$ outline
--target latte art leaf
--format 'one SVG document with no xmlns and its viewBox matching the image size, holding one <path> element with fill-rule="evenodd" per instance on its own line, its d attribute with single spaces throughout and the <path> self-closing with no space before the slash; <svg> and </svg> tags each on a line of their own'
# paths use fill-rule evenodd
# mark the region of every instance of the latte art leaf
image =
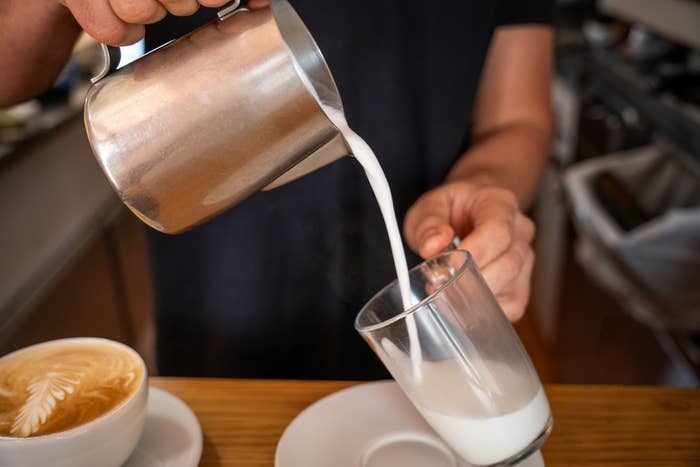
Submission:
<svg viewBox="0 0 700 467">
<path fill-rule="evenodd" d="M 72 394 L 80 383 L 79 375 L 72 375 L 54 371 L 47 373 L 44 377 L 29 384 L 27 388 L 30 394 L 16 416 L 11 431 L 12 435 L 24 437 L 30 436 L 39 430 L 56 408 L 59 402 L 64 400 L 66 396 Z"/>
<path fill-rule="evenodd" d="M 46 344 L 0 358 L 0 436 L 19 437 L 36 437 L 64 431 L 89 422 L 107 413 L 129 398 L 142 384 L 145 374 L 143 366 L 138 357 L 116 344 L 100 341 L 73 342 L 69 340 Z M 0 464 L 3 464 L 0 453 Z"/>
</svg>

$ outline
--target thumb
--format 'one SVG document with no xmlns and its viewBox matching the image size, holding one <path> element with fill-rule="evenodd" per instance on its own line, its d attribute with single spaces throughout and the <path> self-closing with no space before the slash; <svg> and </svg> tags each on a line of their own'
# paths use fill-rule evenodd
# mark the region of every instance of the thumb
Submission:
<svg viewBox="0 0 700 467">
<path fill-rule="evenodd" d="M 450 204 L 449 197 L 438 191 L 427 193 L 417 200 L 407 213 L 404 224 L 404 235 L 410 248 L 424 258 L 435 255 L 447 247 L 454 237 L 455 233 L 450 223 Z"/>
</svg>

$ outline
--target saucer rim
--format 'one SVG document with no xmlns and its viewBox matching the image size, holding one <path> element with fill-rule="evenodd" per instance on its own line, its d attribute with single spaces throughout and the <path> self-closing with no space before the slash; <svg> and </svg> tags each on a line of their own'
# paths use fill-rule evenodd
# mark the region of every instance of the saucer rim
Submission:
<svg viewBox="0 0 700 467">
<path fill-rule="evenodd" d="M 201 425 L 196 415 L 190 406 L 179 397 L 171 392 L 156 386 L 149 384 L 148 393 L 148 400 L 146 406 L 146 415 L 145 419 L 147 424 L 149 417 L 148 409 L 156 402 L 151 402 L 151 397 L 159 399 L 159 403 L 166 404 L 170 411 L 178 411 L 188 419 L 186 423 L 186 432 L 190 433 L 190 427 L 194 428 L 193 436 L 189 438 L 192 444 L 192 452 L 194 453 L 191 464 L 176 467 L 197 467 L 201 461 L 203 450 L 203 433 Z M 137 445 L 130 455 L 131 457 L 138 449 L 147 454 L 150 453 L 145 449 L 139 449 L 139 444 L 146 433 L 146 428 L 139 439 Z M 128 465 L 130 458 L 124 464 Z M 182 422 L 177 424 L 183 426 Z M 169 467 L 166 463 L 164 467 Z"/>
</svg>

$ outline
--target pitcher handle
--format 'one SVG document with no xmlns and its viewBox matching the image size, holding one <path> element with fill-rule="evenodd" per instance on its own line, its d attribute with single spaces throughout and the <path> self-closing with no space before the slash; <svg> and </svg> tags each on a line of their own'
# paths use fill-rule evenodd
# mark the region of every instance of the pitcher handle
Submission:
<svg viewBox="0 0 700 467">
<path fill-rule="evenodd" d="M 91 83 L 95 84 L 110 73 L 116 70 L 121 60 L 121 47 L 114 47 L 101 43 L 101 49 L 102 65 L 99 71 L 95 76 L 91 78 Z M 242 0 L 233 0 L 229 5 L 225 6 L 216 13 L 220 22 L 240 12 L 245 11 L 250 11 L 242 4 Z M 147 52 L 144 56 L 149 54 Z"/>
</svg>

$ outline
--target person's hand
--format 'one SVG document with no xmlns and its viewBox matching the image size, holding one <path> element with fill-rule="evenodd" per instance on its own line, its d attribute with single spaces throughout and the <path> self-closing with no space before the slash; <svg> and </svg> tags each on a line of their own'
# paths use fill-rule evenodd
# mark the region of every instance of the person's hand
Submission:
<svg viewBox="0 0 700 467">
<path fill-rule="evenodd" d="M 140 40 L 144 35 L 144 25 L 155 23 L 163 19 L 168 12 L 178 16 L 187 16 L 195 13 L 200 6 L 211 7 L 219 7 L 225 5 L 229 0 L 58 0 L 69 9 L 84 31 L 97 40 L 108 45 L 119 46 L 131 44 Z M 251 0 L 247 6 L 254 8 L 261 8 L 268 4 L 270 0 Z"/>
<path fill-rule="evenodd" d="M 506 315 L 512 321 L 517 321 L 523 314 L 529 298 L 531 276 L 534 260 L 534 255 L 531 245 L 535 230 L 534 223 L 521 212 L 514 194 L 504 189 L 479 183 L 457 181 L 446 183 L 426 193 L 417 200 L 407 213 L 404 224 L 404 234 L 409 246 L 424 258 L 432 256 L 446 248 L 456 235 L 461 239 L 459 247 L 470 252 L 475 262 Z"/>
</svg>

